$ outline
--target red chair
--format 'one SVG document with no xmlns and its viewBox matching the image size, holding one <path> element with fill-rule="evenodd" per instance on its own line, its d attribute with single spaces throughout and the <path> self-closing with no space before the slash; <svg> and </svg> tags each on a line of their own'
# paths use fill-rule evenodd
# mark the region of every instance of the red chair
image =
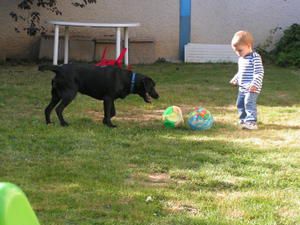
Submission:
<svg viewBox="0 0 300 225">
<path fill-rule="evenodd" d="M 116 65 L 120 68 L 122 68 L 122 65 L 123 59 L 127 50 L 127 48 L 123 48 L 118 58 L 116 59 L 107 59 L 105 58 L 107 50 L 107 47 L 105 47 L 104 52 L 103 50 L 102 56 L 100 60 L 96 65 L 97 66 L 103 66 Z M 128 66 L 129 71 L 131 67 L 130 65 L 129 65 Z"/>
</svg>

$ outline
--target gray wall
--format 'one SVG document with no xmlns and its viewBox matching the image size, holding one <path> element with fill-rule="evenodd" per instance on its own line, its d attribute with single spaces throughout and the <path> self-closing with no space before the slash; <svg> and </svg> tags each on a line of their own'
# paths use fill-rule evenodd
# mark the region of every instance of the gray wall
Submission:
<svg viewBox="0 0 300 225">
<path fill-rule="evenodd" d="M 265 42 L 269 35 L 269 31 L 278 26 L 285 27 L 297 22 L 300 23 L 300 0 L 212 0 L 208 1 L 200 0 L 192 0 L 191 32 L 191 41 L 198 43 L 223 44 L 230 43 L 233 33 L 241 29 L 245 29 L 253 32 L 257 45 Z M 43 21 L 52 19 L 59 20 L 84 21 L 105 22 L 140 22 L 142 27 L 129 29 L 130 37 L 135 38 L 150 38 L 155 40 L 155 58 L 163 57 L 170 60 L 177 60 L 179 51 L 179 0 L 98 0 L 99 3 L 90 5 L 83 9 L 78 8 L 71 6 L 70 1 L 63 1 L 59 0 L 59 6 L 63 12 L 63 16 L 57 16 L 43 10 Z M 11 11 L 16 9 L 17 0 L 0 0 L 0 28 L 2 32 L 0 36 L 0 59 L 4 56 L 11 58 L 38 57 L 39 37 L 28 37 L 24 32 L 19 34 L 15 33 L 14 28 L 14 24 L 8 14 Z M 107 35 L 114 35 L 114 30 L 106 29 L 94 29 L 72 28 L 70 33 L 73 35 L 89 36 L 93 38 L 101 38 Z M 52 26 L 47 25 L 49 32 L 53 31 Z M 283 33 L 278 33 L 277 38 Z"/>
<path fill-rule="evenodd" d="M 239 30 L 245 29 L 253 33 L 256 45 L 259 44 L 264 44 L 270 34 L 270 30 L 278 26 L 285 28 L 294 23 L 300 23 L 300 0 L 216 0 L 210 1 L 196 0 L 192 0 L 191 39 L 192 42 L 200 43 L 221 44 L 229 44 L 234 33 Z M 274 37 L 276 41 L 282 34 L 282 32 L 277 32 Z"/>
<path fill-rule="evenodd" d="M 83 9 L 73 7 L 70 3 L 71 1 L 58 1 L 60 9 L 64 12 L 62 16 L 56 16 L 44 10 L 43 11 L 43 20 L 56 20 L 102 22 L 137 22 L 141 23 L 141 27 L 129 29 L 129 34 L 131 38 L 140 39 L 154 39 L 155 43 L 155 58 L 164 57 L 172 60 L 177 59 L 178 55 L 179 29 L 179 0 L 153 0 L 149 1 L 133 0 L 98 0 L 98 4 L 92 4 Z M 7 57 L 30 57 L 36 53 L 38 44 L 38 38 L 27 37 L 24 33 L 18 34 L 14 32 L 14 24 L 8 14 L 12 9 L 16 9 L 17 1 L 1 0 L 0 5 L 0 29 L 8 31 L 4 34 L 4 42 Z M 107 29 L 71 28 L 70 33 L 73 35 L 89 36 L 95 38 L 101 38 L 115 34 L 115 30 Z M 49 32 L 53 32 L 52 26 L 47 25 Z"/>
<path fill-rule="evenodd" d="M 0 44 L 0 56 L 3 55 L 10 58 L 24 58 L 33 57 L 37 55 L 38 37 L 33 38 L 29 37 L 23 32 L 18 34 L 14 30 L 15 25 L 12 21 L 11 17 L 9 15 L 10 11 L 15 11 L 17 7 L 17 0 L 0 0 L 0 28 L 1 32 L 0 39 L 1 43 Z"/>
</svg>

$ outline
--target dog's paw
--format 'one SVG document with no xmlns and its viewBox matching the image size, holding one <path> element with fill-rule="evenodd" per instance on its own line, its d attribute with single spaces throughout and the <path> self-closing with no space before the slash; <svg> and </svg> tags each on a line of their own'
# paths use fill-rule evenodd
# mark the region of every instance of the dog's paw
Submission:
<svg viewBox="0 0 300 225">
<path fill-rule="evenodd" d="M 66 127 L 70 125 L 66 122 L 61 122 L 61 126 Z"/>
<path fill-rule="evenodd" d="M 110 122 L 112 121 L 105 119 L 107 118 L 103 118 L 103 124 L 111 128 L 115 128 L 118 127 Z"/>
<path fill-rule="evenodd" d="M 111 123 L 104 123 L 105 125 L 111 128 L 116 128 L 118 126 Z"/>
</svg>

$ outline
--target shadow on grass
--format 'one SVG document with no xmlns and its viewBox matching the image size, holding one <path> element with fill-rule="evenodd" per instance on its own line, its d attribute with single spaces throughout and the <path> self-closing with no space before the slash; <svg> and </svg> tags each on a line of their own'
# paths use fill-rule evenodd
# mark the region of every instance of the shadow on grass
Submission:
<svg viewBox="0 0 300 225">
<path fill-rule="evenodd" d="M 270 124 L 263 123 L 259 124 L 260 129 L 259 127 L 259 129 L 266 130 L 271 130 L 269 129 L 278 130 L 290 130 L 288 129 L 295 130 L 300 130 L 300 126 L 284 125 L 274 124 Z"/>
<path fill-rule="evenodd" d="M 259 188 L 278 188 L 275 181 L 272 187 L 272 175 L 283 168 L 279 165 L 261 159 L 268 154 L 268 150 L 252 149 L 226 141 L 213 140 L 223 129 L 228 130 L 233 129 L 231 125 L 221 124 L 205 132 L 194 132 L 187 128 L 175 129 L 163 129 L 160 121 L 149 121 L 145 123 L 122 121 L 116 121 L 120 128 L 111 129 L 89 118 L 78 119 L 70 117 L 71 126 L 62 129 L 59 124 L 45 128 L 43 124 L 31 130 L 26 134 L 21 126 L 11 132 L 19 137 L 12 144 L 9 140 L 2 145 L 2 151 L 7 152 L 1 155 L 0 176 L 2 180 L 9 180 L 25 187 L 26 192 L 32 188 L 36 192 L 31 191 L 31 196 L 36 206 L 44 205 L 39 213 L 50 221 L 56 219 L 51 215 L 51 205 L 57 208 L 55 217 L 59 218 L 66 214 L 70 215 L 66 221 L 83 221 L 81 212 L 91 212 L 96 221 L 99 217 L 103 223 L 110 221 L 131 224 L 160 224 L 216 224 L 228 224 L 216 207 L 216 200 L 211 199 L 205 204 L 209 204 L 211 208 L 206 213 L 204 218 L 198 218 L 185 211 L 171 214 L 163 203 L 174 200 L 171 196 L 179 195 L 183 198 L 191 193 L 214 193 L 249 190 L 255 190 Z M 170 181 L 160 186 L 144 182 L 146 176 L 153 173 L 165 173 L 170 174 Z M 144 202 L 148 195 L 158 196 L 161 200 L 150 203 Z M 69 212 L 65 210 L 58 210 L 65 207 L 72 208 Z M 292 183 L 285 188 L 293 187 L 297 183 Z M 143 221 L 136 223 L 138 217 Z M 264 182 L 267 174 L 268 183 Z M 218 219 L 214 219 L 216 215 L 220 215 Z M 211 211 L 216 214 L 211 216 Z M 264 174 L 263 179 L 260 174 Z M 185 201 L 194 201 L 189 199 Z"/>
<path fill-rule="evenodd" d="M 8 98 L 4 108 L 11 110 L 6 114 L 15 115 L 5 119 L 2 124 L 4 133 L 0 138 L 0 178 L 23 186 L 36 207 L 41 209 L 40 213 L 48 223 L 60 224 L 56 218 L 65 218 L 66 213 L 71 216 L 64 221 L 82 221 L 88 211 L 96 218 L 101 217 L 101 222 L 115 224 L 157 224 L 233 224 L 226 221 L 213 199 L 191 199 L 191 195 L 197 193 L 201 194 L 248 190 L 258 192 L 263 189 L 281 190 L 284 188 L 292 190 L 298 188 L 297 176 L 280 175 L 280 171 L 297 172 L 297 168 L 275 160 L 270 162 L 267 155 L 276 153 L 276 149 L 260 149 L 256 147 L 250 148 L 231 141 L 218 139 L 218 135 L 236 130 L 235 126 L 217 121 L 212 129 L 204 132 L 191 131 L 188 127 L 173 130 L 163 128 L 159 119 L 145 117 L 145 121 L 138 121 L 139 113 L 126 120 L 121 117 L 113 121 L 119 127 L 115 129 L 106 128 L 102 123 L 98 112 L 91 120 L 87 114 L 83 114 L 87 108 L 97 108 L 92 101 L 80 98 L 70 114 L 66 110 L 66 118 L 70 126 L 62 129 L 57 121 L 56 115 L 52 114 L 55 124 L 47 127 L 42 118 L 31 119 L 32 108 L 36 107 L 40 108 L 41 99 L 49 99 L 49 93 L 44 91 L 49 89 L 51 77 L 41 79 L 40 72 L 32 75 L 25 71 L 23 76 L 17 75 L 19 69 L 15 69 L 13 77 L 3 74 L 0 78 L 3 92 L 18 98 Z M 225 113 L 232 113 L 233 109 L 226 109 L 230 103 L 236 101 L 231 88 L 224 88 L 230 77 L 224 73 L 236 71 L 236 66 L 223 66 L 213 66 L 190 65 L 173 75 L 174 65 L 164 65 L 153 75 L 159 79 L 158 84 L 170 92 L 177 104 L 191 105 L 203 100 L 210 107 L 220 106 Z M 299 99 L 295 92 L 299 79 L 291 75 L 287 76 L 266 77 L 266 84 L 270 87 L 265 89 L 258 103 L 270 106 L 276 106 L 299 104 Z M 179 195 L 187 201 L 199 201 L 205 205 L 210 205 L 206 211 L 205 219 L 199 219 L 176 213 L 170 215 L 161 203 Z M 155 173 L 170 173 L 170 182 L 160 187 L 145 184 L 143 175 L 148 175 Z M 299 126 L 291 126 L 271 124 L 262 124 L 261 129 L 299 129 Z M 163 197 L 153 205 L 145 202 L 146 197 L 150 194 Z M 118 111 L 131 112 L 130 101 L 123 103 Z M 190 91 L 180 87 L 183 82 L 193 86 Z M 165 106 L 170 103 L 168 98 L 161 98 L 161 105 Z M 248 212 L 252 222 L 259 217 Z M 213 90 L 210 90 L 208 84 L 219 86 Z M 174 94 L 173 84 L 180 91 Z M 56 215 L 51 215 L 52 209 L 56 209 Z M 132 177 L 132 182 L 128 185 L 126 181 Z M 147 222 L 137 223 L 138 218 Z M 26 81 L 28 85 L 17 85 Z M 175 219 L 166 218 L 175 215 Z M 220 217 L 214 220 L 216 213 Z M 133 103 L 140 107 L 133 98 Z M 155 65 L 149 68 L 150 73 Z M 23 113 L 16 115 L 17 110 Z M 23 109 L 29 103 L 30 107 Z M 31 97 L 35 101 L 28 101 Z M 6 107 L 6 104 L 14 107 Z M 278 155 L 279 158 L 286 155 Z M 34 102 L 40 103 L 35 106 Z"/>
</svg>

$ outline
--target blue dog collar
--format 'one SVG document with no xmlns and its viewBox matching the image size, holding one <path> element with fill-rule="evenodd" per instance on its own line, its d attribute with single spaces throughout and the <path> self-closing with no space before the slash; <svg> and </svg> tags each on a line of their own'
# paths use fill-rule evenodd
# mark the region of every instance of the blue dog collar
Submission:
<svg viewBox="0 0 300 225">
<path fill-rule="evenodd" d="M 130 91 L 132 94 L 134 90 L 135 81 L 136 73 L 132 72 L 131 82 Z"/>
</svg>

